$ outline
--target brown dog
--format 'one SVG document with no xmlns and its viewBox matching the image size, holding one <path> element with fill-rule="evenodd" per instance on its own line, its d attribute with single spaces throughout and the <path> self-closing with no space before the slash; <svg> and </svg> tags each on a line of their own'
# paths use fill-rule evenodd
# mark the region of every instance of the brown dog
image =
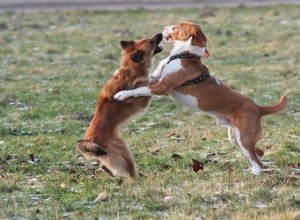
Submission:
<svg viewBox="0 0 300 220">
<path fill-rule="evenodd" d="M 153 55 L 162 51 L 162 47 L 158 45 L 162 39 L 162 34 L 157 34 L 149 39 L 144 39 L 136 41 L 120 41 L 123 51 L 123 56 L 120 64 L 120 68 L 116 71 L 113 77 L 105 85 L 100 94 L 95 113 L 90 125 L 86 131 L 84 140 L 77 141 L 77 150 L 87 158 L 95 158 L 101 162 L 101 167 L 107 172 L 114 176 L 118 176 L 127 173 L 131 176 L 135 176 L 136 174 L 134 163 L 130 149 L 126 145 L 123 139 L 119 136 L 118 131 L 119 127 L 129 118 L 147 107 L 151 97 L 146 97 L 132 98 L 121 102 L 113 99 L 113 95 L 122 90 L 127 89 L 132 89 L 143 86 L 149 85 L 148 75 L 151 68 Z"/>
<path fill-rule="evenodd" d="M 254 175 L 259 175 L 263 167 L 263 165 L 260 159 L 264 154 L 263 150 L 256 148 L 256 142 L 260 139 L 262 131 L 260 122 L 260 118 L 265 115 L 276 113 L 283 110 L 287 102 L 287 97 L 281 97 L 279 104 L 271 106 L 259 106 L 248 98 L 237 92 L 232 90 L 213 77 L 209 75 L 208 69 L 202 64 L 200 58 L 209 56 L 206 47 L 206 38 L 199 25 L 191 23 L 185 22 L 174 26 L 170 26 L 163 28 L 163 34 L 165 42 L 173 42 L 173 47 L 170 56 L 160 62 L 158 67 L 152 77 L 156 79 L 156 84 L 152 84 L 148 87 L 142 87 L 132 90 L 125 90 L 118 93 L 113 97 L 119 100 L 124 100 L 129 97 L 150 96 L 153 94 L 158 95 L 170 95 L 180 103 L 196 110 L 200 110 L 210 114 L 217 118 L 217 124 L 228 127 L 228 137 L 231 142 L 240 147 L 243 152 L 252 164 L 252 171 Z"/>
</svg>

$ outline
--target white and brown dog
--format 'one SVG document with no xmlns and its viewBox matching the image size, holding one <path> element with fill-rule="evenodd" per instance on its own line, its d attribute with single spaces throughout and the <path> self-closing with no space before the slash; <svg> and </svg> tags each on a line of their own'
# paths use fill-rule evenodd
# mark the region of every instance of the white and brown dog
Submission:
<svg viewBox="0 0 300 220">
<path fill-rule="evenodd" d="M 196 110 L 201 110 L 214 116 L 217 118 L 217 124 L 228 127 L 228 137 L 230 142 L 240 147 L 242 151 L 252 164 L 252 171 L 254 175 L 258 175 L 262 172 L 263 165 L 260 159 L 265 152 L 255 146 L 261 136 L 262 130 L 260 122 L 260 118 L 265 115 L 276 113 L 283 110 L 287 102 L 287 97 L 282 96 L 278 104 L 270 106 L 259 106 L 248 98 L 237 92 L 232 90 L 210 75 L 208 70 L 201 62 L 200 58 L 205 57 L 209 55 L 206 49 L 206 38 L 201 29 L 200 26 L 192 23 L 185 22 L 174 26 L 168 26 L 163 29 L 164 42 L 173 43 L 173 48 L 169 56 L 160 62 L 152 77 L 156 79 L 150 86 L 137 88 L 132 90 L 126 90 L 118 92 L 114 97 L 119 100 L 124 100 L 129 97 L 147 96 L 156 95 L 170 95 L 176 100 L 184 105 Z"/>
</svg>

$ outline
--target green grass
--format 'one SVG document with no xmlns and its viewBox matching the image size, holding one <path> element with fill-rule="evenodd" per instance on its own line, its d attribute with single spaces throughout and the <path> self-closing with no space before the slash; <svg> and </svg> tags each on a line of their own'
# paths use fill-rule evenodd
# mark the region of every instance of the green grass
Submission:
<svg viewBox="0 0 300 220">
<path fill-rule="evenodd" d="M 0 101 L 0 219 L 117 219 L 262 219 L 294 219 L 291 214 L 300 210 L 300 187 L 299 175 L 292 169 L 299 168 L 300 158 L 300 82 L 300 26 L 299 6 L 281 6 L 276 7 L 220 9 L 208 8 L 193 10 L 97 12 L 58 12 L 23 14 L 5 13 L 0 15 Z M 226 129 L 215 126 L 215 119 L 195 112 L 177 104 L 168 97 L 154 98 L 147 112 L 124 128 L 123 134 L 133 152 L 138 171 L 143 175 L 135 180 L 128 178 L 112 178 L 98 169 L 98 165 L 79 156 L 75 149 L 75 142 L 82 137 L 88 124 L 88 116 L 93 114 L 99 91 L 118 66 L 121 51 L 119 41 L 125 39 L 138 39 L 159 32 L 163 26 L 187 20 L 201 24 L 209 40 L 208 47 L 212 57 L 204 61 L 212 73 L 226 84 L 248 96 L 261 105 L 275 104 L 281 95 L 287 95 L 290 99 L 285 113 L 266 117 L 262 121 L 264 131 L 262 140 L 258 145 L 266 151 L 264 162 L 280 171 L 253 178 L 249 169 L 250 165 L 239 149 L 229 145 Z M 192 158 L 204 162 L 204 170 L 196 173 L 192 170 Z M 105 202 L 93 203 L 98 194 L 105 191 L 109 197 Z M 155 64 L 169 53 L 170 47 L 165 44 L 165 51 L 157 57 Z M 171 157 L 175 152 L 181 156 L 177 161 Z M 217 155 L 209 157 L 213 152 Z"/>
</svg>

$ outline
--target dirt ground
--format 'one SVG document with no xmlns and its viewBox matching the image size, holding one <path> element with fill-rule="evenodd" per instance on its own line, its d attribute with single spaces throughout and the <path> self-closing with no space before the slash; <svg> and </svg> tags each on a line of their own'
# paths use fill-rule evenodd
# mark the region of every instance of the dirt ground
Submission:
<svg viewBox="0 0 300 220">
<path fill-rule="evenodd" d="M 159 9 L 182 8 L 198 8 L 210 6 L 211 7 L 228 7 L 249 6 L 254 7 L 267 5 L 290 4 L 300 4 L 300 0 L 186 0 L 188 1 L 180 0 L 166 0 L 162 1 L 154 0 L 114 0 L 110 1 L 104 0 L 0 0 L 0 12 L 10 11 L 19 12 L 45 11 L 58 10 L 112 10 L 135 9 L 141 8 L 150 9 Z"/>
</svg>

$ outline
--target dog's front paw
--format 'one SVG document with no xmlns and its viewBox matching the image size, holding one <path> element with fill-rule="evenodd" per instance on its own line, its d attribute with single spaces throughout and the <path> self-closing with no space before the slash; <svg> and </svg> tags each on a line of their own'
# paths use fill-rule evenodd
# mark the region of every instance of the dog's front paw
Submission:
<svg viewBox="0 0 300 220">
<path fill-rule="evenodd" d="M 154 81 L 159 80 L 160 76 L 155 75 L 153 74 L 154 75 L 149 75 L 150 81 Z"/>
<path fill-rule="evenodd" d="M 121 91 L 119 92 L 114 95 L 114 99 L 121 101 L 122 101 L 132 96 L 132 93 L 129 91 Z"/>
</svg>

